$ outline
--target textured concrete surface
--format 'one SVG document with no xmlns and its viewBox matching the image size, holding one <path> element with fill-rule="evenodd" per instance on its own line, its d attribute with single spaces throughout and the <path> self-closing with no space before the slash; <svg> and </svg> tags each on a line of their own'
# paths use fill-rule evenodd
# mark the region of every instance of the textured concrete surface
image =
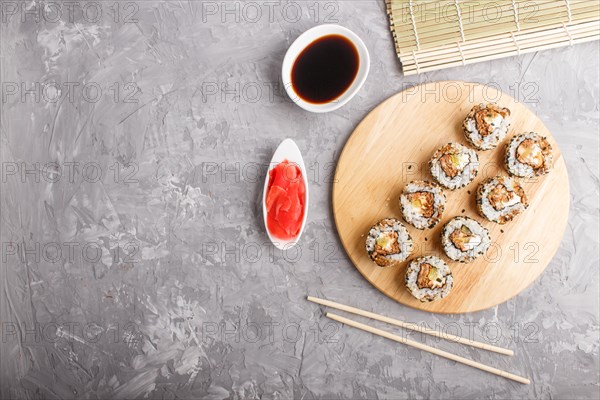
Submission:
<svg viewBox="0 0 600 400">
<path fill-rule="evenodd" d="M 75 398 L 262 399 L 363 398 L 599 398 L 599 46 L 591 43 L 407 78 L 402 76 L 387 26 L 383 1 L 259 2 L 253 3 L 180 1 L 56 3 L 44 9 L 32 2 L 2 2 L 1 47 L 2 112 L 0 134 L 2 168 L 1 197 L 1 399 Z M 473 314 L 450 316 L 427 314 L 399 305 L 372 288 L 349 263 L 338 242 L 330 210 L 331 176 L 337 158 L 352 129 L 376 104 L 410 84 L 447 79 L 492 83 L 528 103 L 556 135 L 569 168 L 572 199 L 569 224 L 560 250 L 543 275 L 522 294 L 497 307 Z M 339 22 L 361 35 L 372 55 L 371 73 L 362 91 L 347 106 L 327 115 L 308 114 L 289 101 L 279 83 L 280 67 L 286 48 L 304 30 L 324 22 Z M 327 321 L 321 309 L 303 299 L 309 293 L 514 348 L 512 359 L 422 337 L 413 338 L 531 378 L 533 384 L 524 386 Z M 298 141 L 310 171 L 311 203 L 307 229 L 298 248 L 283 252 L 270 247 L 263 229 L 260 205 L 264 167 L 278 143 L 286 136 Z"/>
</svg>

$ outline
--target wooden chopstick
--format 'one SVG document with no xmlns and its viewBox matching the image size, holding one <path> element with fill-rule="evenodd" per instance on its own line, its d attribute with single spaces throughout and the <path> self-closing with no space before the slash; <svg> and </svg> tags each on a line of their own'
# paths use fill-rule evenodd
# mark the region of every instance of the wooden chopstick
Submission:
<svg viewBox="0 0 600 400">
<path fill-rule="evenodd" d="M 419 332 L 451 341 L 490 351 L 511 356 L 515 353 L 512 350 L 503 348 L 472 340 L 455 335 L 443 333 L 411 323 L 405 322 L 371 312 L 323 299 L 308 296 L 306 300 L 319 304 L 358 315 L 384 322 L 407 329 Z"/>
<path fill-rule="evenodd" d="M 525 384 L 530 384 L 530 380 L 526 378 L 471 360 L 418 342 L 407 339 L 402 337 L 355 321 L 332 313 L 326 313 L 327 317 L 347 325 L 384 337 L 397 342 L 405 344 L 460 363 L 509 379 Z"/>
</svg>

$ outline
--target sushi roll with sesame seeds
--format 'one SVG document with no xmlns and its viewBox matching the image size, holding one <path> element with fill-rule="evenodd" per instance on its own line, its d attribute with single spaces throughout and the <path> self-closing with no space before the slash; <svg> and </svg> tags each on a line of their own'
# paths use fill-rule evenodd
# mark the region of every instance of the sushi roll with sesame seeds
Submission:
<svg viewBox="0 0 600 400">
<path fill-rule="evenodd" d="M 445 224 L 441 233 L 441 240 L 444 251 L 450 259 L 461 262 L 470 262 L 474 260 L 485 253 L 491 244 L 491 238 L 488 230 L 475 220 L 468 217 L 461 217 L 460 216 L 452 219 Z"/>
<path fill-rule="evenodd" d="M 429 167 L 432 175 L 436 182 L 448 189 L 454 190 L 465 186 L 474 180 L 478 172 L 479 160 L 476 152 L 461 144 L 455 143 L 448 143 L 437 150 L 429 161 Z"/>
<path fill-rule="evenodd" d="M 510 114 L 510 110 L 506 108 L 501 108 L 495 104 L 481 104 L 473 107 L 463 123 L 463 128 L 466 139 L 472 146 L 479 150 L 490 150 L 494 148 L 504 139 L 507 134 L 510 124 L 509 118 Z"/>
<path fill-rule="evenodd" d="M 552 148 L 547 139 L 539 134 L 533 132 L 529 132 L 514 136 L 507 145 L 505 159 L 506 168 L 512 176 L 525 177 L 532 177 L 547 174 L 552 167 L 553 161 Z"/>
<path fill-rule="evenodd" d="M 433 183 L 425 181 L 413 181 L 406 185 L 400 197 L 399 201 L 402 214 L 405 221 L 418 229 L 433 228 L 440 220 L 445 207 L 446 197 L 441 188 L 437 185 Z"/>
<path fill-rule="evenodd" d="M 380 267 L 396 266 L 407 259 L 411 254 L 413 247 L 413 241 L 406 227 L 398 220 L 394 218 L 387 218 L 378 222 L 370 228 L 366 241 L 366 250 L 371 259 Z"/>
<path fill-rule="evenodd" d="M 450 293 L 453 285 L 453 277 L 450 268 L 444 261 L 437 257 L 433 256 L 427 256 L 414 259 L 410 262 L 405 275 L 405 284 L 409 292 L 418 300 L 422 302 L 430 302 L 444 298 Z"/>
<path fill-rule="evenodd" d="M 525 192 L 519 183 L 513 178 L 506 176 L 496 176 L 483 181 L 479 186 L 477 191 L 476 198 L 478 209 L 481 215 L 490 221 L 504 224 L 512 220 L 527 209 L 528 205 L 528 201 Z"/>
</svg>

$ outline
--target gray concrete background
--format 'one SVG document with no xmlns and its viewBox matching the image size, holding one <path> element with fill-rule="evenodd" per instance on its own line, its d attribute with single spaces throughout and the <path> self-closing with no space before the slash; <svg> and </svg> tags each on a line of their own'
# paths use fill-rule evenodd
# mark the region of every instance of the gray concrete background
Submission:
<svg viewBox="0 0 600 400">
<path fill-rule="evenodd" d="M 1 271 L 1 398 L 22 399 L 55 398 L 279 399 L 358 398 L 599 398 L 599 292 L 599 43 L 579 45 L 406 78 L 402 74 L 392 46 L 383 1 L 257 2 L 253 3 L 181 1 L 95 2 L 81 15 L 86 2 L 56 3 L 53 9 L 26 12 L 33 3 L 3 2 L 0 48 L 3 97 L 0 134 L 2 168 L 1 199 L 2 266 Z M 491 83 L 526 102 L 553 132 L 560 145 L 570 173 L 571 205 L 569 224 L 559 251 L 543 275 L 518 297 L 484 312 L 452 316 L 427 314 L 395 303 L 370 286 L 349 263 L 337 239 L 330 208 L 331 178 L 336 159 L 353 128 L 376 104 L 410 84 L 449 79 Z M 307 114 L 288 100 L 279 82 L 280 67 L 286 48 L 303 30 L 325 22 L 339 22 L 361 35 L 372 55 L 371 74 L 361 92 L 346 106 L 328 115 Z M 321 309 L 303 299 L 309 293 L 480 339 L 485 338 L 515 349 L 515 357 L 505 357 L 413 335 L 417 339 L 532 378 L 527 387 L 327 321 Z M 308 225 L 299 248 L 281 252 L 266 244 L 260 209 L 264 167 L 280 140 L 291 136 L 301 147 L 309 170 L 311 197 Z"/>
</svg>

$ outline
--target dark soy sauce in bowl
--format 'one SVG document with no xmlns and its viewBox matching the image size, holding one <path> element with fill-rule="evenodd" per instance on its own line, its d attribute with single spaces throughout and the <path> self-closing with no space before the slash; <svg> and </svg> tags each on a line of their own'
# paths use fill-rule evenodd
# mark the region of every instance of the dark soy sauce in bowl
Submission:
<svg viewBox="0 0 600 400">
<path fill-rule="evenodd" d="M 322 104 L 330 102 L 338 98 L 350 87 L 357 75 L 360 63 L 359 53 L 355 45 L 344 36 L 332 34 L 317 39 L 308 45 L 298 56 L 293 64 L 291 74 L 291 81 L 294 92 L 304 101 L 316 104 Z"/>
</svg>

